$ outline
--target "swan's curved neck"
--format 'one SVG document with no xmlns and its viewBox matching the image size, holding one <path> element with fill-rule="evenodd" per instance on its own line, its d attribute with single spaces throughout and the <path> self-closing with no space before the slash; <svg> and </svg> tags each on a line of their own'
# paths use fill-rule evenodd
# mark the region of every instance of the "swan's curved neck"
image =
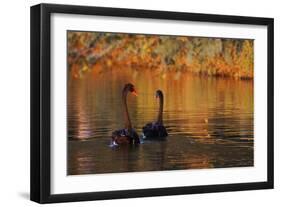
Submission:
<svg viewBox="0 0 281 207">
<path fill-rule="evenodd" d="M 164 99 L 163 95 L 159 95 L 159 109 L 158 113 L 157 122 L 162 124 L 163 122 L 163 114 L 162 116 L 163 112 Z"/>
<path fill-rule="evenodd" d="M 124 110 L 125 124 L 125 128 L 130 129 L 132 128 L 131 120 L 130 120 L 127 104 L 127 96 L 128 92 L 125 90 L 123 90 L 122 95 Z"/>
</svg>

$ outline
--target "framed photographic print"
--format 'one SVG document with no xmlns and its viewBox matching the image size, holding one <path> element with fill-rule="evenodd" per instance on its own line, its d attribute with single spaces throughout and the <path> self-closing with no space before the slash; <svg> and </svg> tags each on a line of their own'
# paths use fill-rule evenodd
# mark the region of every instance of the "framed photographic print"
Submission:
<svg viewBox="0 0 281 207">
<path fill-rule="evenodd" d="M 269 18 L 234 16 L 127 9 L 47 4 L 31 6 L 31 200 L 44 203 L 125 198 L 244 190 L 265 189 L 273 188 L 273 19 Z"/>
</svg>

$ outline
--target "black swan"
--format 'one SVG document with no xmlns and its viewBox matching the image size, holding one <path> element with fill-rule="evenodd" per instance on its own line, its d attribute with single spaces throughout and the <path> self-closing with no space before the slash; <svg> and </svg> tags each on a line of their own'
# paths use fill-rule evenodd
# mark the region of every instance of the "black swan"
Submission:
<svg viewBox="0 0 281 207">
<path fill-rule="evenodd" d="M 138 135 L 136 131 L 132 126 L 131 121 L 129 115 L 127 104 L 127 95 L 129 92 L 137 96 L 137 94 L 133 84 L 129 83 L 125 85 L 123 90 L 122 93 L 122 97 L 124 110 L 125 124 L 125 128 L 112 132 L 112 144 L 115 145 L 134 144 L 139 144 L 140 142 L 139 136 Z"/>
<path fill-rule="evenodd" d="M 164 125 L 163 124 L 163 117 L 162 119 L 164 100 L 164 96 L 161 90 L 157 90 L 156 93 L 156 98 L 159 98 L 159 110 L 157 120 L 158 121 L 146 124 L 143 128 L 143 134 L 144 138 L 148 139 L 149 138 L 164 138 L 168 136 L 168 134 Z"/>
</svg>

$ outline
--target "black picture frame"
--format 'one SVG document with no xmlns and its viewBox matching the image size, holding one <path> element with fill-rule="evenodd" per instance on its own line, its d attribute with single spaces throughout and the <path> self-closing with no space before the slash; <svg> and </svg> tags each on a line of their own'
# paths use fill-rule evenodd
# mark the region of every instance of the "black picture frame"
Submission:
<svg viewBox="0 0 281 207">
<path fill-rule="evenodd" d="M 159 196 L 187 194 L 249 190 L 262 189 L 270 189 L 274 187 L 274 151 L 273 143 L 274 121 L 274 77 L 273 65 L 274 59 L 273 49 L 274 39 L 274 20 L 269 18 L 221 15 L 188 13 L 161 11 L 126 9 L 66 5 L 46 4 L 40 4 L 31 7 L 31 55 L 30 59 L 31 65 L 31 148 L 30 157 L 31 161 L 30 188 L 30 199 L 35 202 L 44 203 L 80 201 L 127 198 L 153 196 Z M 115 191 L 78 193 L 70 194 L 51 194 L 51 177 L 50 172 L 51 168 L 50 151 L 51 145 L 50 141 L 51 119 L 51 99 L 50 42 L 50 34 L 51 30 L 50 23 L 50 17 L 52 13 L 59 13 L 123 17 L 145 18 L 158 19 L 216 23 L 226 23 L 256 25 L 263 25 L 267 27 L 267 73 L 268 77 L 267 88 L 267 111 L 268 115 L 267 120 L 267 181 L 263 182 L 256 182 L 229 184 L 194 186 L 145 189 Z"/>
</svg>

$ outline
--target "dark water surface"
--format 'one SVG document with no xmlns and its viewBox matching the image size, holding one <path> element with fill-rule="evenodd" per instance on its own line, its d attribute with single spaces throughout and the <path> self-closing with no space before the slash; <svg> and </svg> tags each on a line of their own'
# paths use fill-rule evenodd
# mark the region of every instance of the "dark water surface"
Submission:
<svg viewBox="0 0 281 207">
<path fill-rule="evenodd" d="M 141 71 L 116 69 L 113 71 L 109 70 L 102 73 L 90 73 L 82 79 L 73 79 L 69 76 L 68 87 L 68 175 L 103 173 L 143 171 L 212 168 L 253 166 L 254 162 L 253 147 L 253 81 L 193 76 L 189 74 L 170 73 L 162 75 L 148 70 Z M 160 88 L 165 94 L 163 119 L 169 135 L 165 141 L 146 141 L 137 147 L 121 147 L 113 148 L 109 147 L 111 134 L 114 130 L 124 128 L 121 94 L 122 89 L 127 82 L 133 83 L 139 93 L 138 97 L 128 95 L 128 103 L 130 115 L 134 126 L 139 134 L 146 123 L 155 120 L 158 108 L 158 103 L 155 98 L 155 91 Z"/>
</svg>

